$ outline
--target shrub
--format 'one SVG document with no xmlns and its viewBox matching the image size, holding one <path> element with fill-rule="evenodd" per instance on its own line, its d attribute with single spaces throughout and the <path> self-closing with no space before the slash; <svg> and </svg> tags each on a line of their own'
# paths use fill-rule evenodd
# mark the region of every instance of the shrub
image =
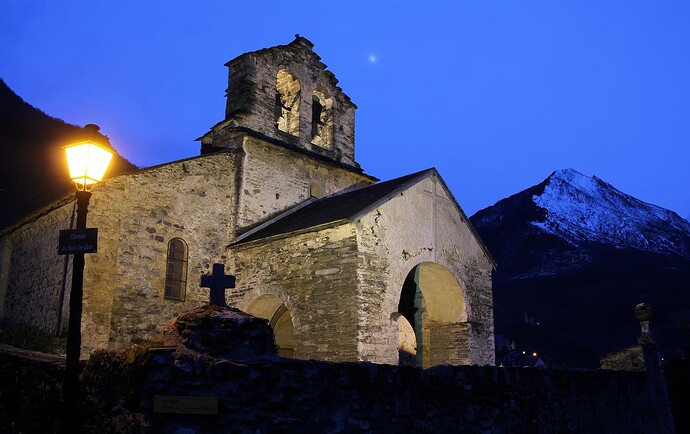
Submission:
<svg viewBox="0 0 690 434">
<path fill-rule="evenodd" d="M 34 325 L 20 324 L 2 324 L 0 327 L 0 342 L 17 348 L 42 352 L 46 353 L 63 355 L 65 352 L 66 338 L 62 337 L 57 337 L 51 332 Z"/>
</svg>

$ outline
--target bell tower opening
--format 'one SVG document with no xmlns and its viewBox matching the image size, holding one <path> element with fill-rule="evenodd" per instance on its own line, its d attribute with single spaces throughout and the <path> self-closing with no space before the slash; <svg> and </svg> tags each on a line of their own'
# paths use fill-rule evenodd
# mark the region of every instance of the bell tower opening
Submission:
<svg viewBox="0 0 690 434">
<path fill-rule="evenodd" d="M 291 43 L 244 54 L 226 63 L 228 67 L 228 80 L 225 119 L 212 127 L 210 131 L 200 137 L 202 154 L 243 146 L 243 138 L 250 135 L 273 145 L 290 149 L 323 161 L 327 160 L 353 172 L 363 173 L 355 159 L 354 126 L 356 106 L 338 85 L 338 80 L 313 50 L 313 43 L 298 35 Z"/>
<path fill-rule="evenodd" d="M 333 98 L 329 96 L 326 90 L 317 90 L 313 91 L 312 106 L 311 143 L 326 149 L 332 149 L 333 129 Z"/>
<path fill-rule="evenodd" d="M 275 109 L 276 121 L 275 119 L 277 129 L 294 136 L 299 136 L 299 110 L 301 99 L 301 87 L 298 79 L 292 74 L 284 69 L 280 69 L 277 74 L 276 82 Z"/>
</svg>

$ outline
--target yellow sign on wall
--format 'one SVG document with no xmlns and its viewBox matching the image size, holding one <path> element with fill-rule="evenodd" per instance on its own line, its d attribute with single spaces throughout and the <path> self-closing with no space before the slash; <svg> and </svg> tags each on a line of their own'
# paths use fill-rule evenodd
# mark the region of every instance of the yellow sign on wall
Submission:
<svg viewBox="0 0 690 434">
<path fill-rule="evenodd" d="M 218 413 L 217 406 L 217 397 L 201 397 L 179 396 L 168 396 L 154 395 L 154 413 L 183 414 L 204 414 L 215 415 Z"/>
</svg>

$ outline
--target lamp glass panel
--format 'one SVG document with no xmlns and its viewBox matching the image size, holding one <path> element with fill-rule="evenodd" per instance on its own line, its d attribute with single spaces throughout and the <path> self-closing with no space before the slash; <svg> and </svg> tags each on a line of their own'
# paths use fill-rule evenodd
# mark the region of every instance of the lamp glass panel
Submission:
<svg viewBox="0 0 690 434">
<path fill-rule="evenodd" d="M 94 184 L 100 181 L 103 177 L 113 154 L 109 151 L 93 143 L 87 142 L 66 147 L 65 150 L 70 173 L 70 177 L 76 184 L 89 185 Z"/>
<path fill-rule="evenodd" d="M 105 149 L 95 145 L 91 145 L 89 152 L 89 160 L 86 174 L 87 178 L 93 179 L 97 182 L 101 181 L 107 169 L 113 154 Z"/>
</svg>

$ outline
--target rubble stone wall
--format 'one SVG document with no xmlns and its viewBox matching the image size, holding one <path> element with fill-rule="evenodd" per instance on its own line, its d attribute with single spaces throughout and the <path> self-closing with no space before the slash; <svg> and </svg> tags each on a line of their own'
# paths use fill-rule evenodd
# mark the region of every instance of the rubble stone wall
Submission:
<svg viewBox="0 0 690 434">
<path fill-rule="evenodd" d="M 436 433 L 440 432 L 493 433 L 668 433 L 672 423 L 659 408 L 658 403 L 649 400 L 650 385 L 642 372 L 544 370 L 533 368 L 506 368 L 471 366 L 439 366 L 425 370 L 415 368 L 363 363 L 333 363 L 282 359 L 241 363 L 185 357 L 176 359 L 171 351 L 161 350 L 153 353 L 143 386 L 138 410 L 151 422 L 155 432 L 319 432 Z M 217 397 L 219 415 L 209 416 L 153 413 L 153 400 L 156 395 Z"/>
<path fill-rule="evenodd" d="M 335 77 L 320 60 L 308 42 L 299 39 L 286 46 L 276 47 L 245 54 L 228 62 L 229 72 L 228 94 L 226 112 L 226 119 L 230 120 L 229 126 L 241 125 L 268 136 L 276 138 L 311 152 L 357 168 L 354 158 L 354 118 L 355 106 L 337 85 Z M 299 108 L 299 134 L 295 136 L 278 130 L 275 123 L 277 74 L 282 68 L 299 80 L 301 92 Z M 311 143 L 312 121 L 312 96 L 315 90 L 323 91 L 332 98 L 333 126 L 333 145 L 329 150 Z"/>
<path fill-rule="evenodd" d="M 277 214 L 305 201 L 310 198 L 310 187 L 312 183 L 318 184 L 318 190 L 325 196 L 344 191 L 354 186 L 360 187 L 372 183 L 372 179 L 367 176 L 341 168 L 251 137 L 246 137 L 243 147 L 245 155 L 242 167 L 241 185 L 239 186 L 238 233 L 269 219 Z"/>
<path fill-rule="evenodd" d="M 147 352 L 99 352 L 89 361 L 81 378 L 85 396 L 82 423 L 85 432 L 108 432 L 113 431 L 158 433 L 267 432 L 274 433 L 319 432 L 435 433 L 444 432 L 521 434 L 580 433 L 669 433 L 673 424 L 650 397 L 649 384 L 643 372 L 605 371 L 579 371 L 469 366 L 439 366 L 425 370 L 416 368 L 364 363 L 335 363 L 281 359 L 236 362 L 189 355 L 176 356 L 174 350 L 160 349 Z M 56 432 L 60 422 L 59 386 L 64 372 L 58 359 L 0 347 L 0 427 L 13 432 Z M 154 412 L 155 395 L 217 398 L 217 415 L 191 415 Z"/>
<path fill-rule="evenodd" d="M 30 216 L 22 226 L 11 232 L 0 237 L 0 319 L 13 323 L 34 325 L 49 331 L 56 331 L 58 316 L 63 314 L 59 311 L 60 292 L 64 293 L 63 311 L 66 312 L 69 300 L 72 264 L 70 256 L 58 256 L 59 231 L 69 229 L 75 201 L 61 200 L 65 204 L 45 208 L 45 214 L 40 211 L 33 217 Z"/>
<path fill-rule="evenodd" d="M 360 253 L 359 292 L 361 311 L 359 340 L 363 359 L 383 363 L 397 364 L 398 355 L 396 351 L 398 335 L 396 323 L 390 318 L 397 310 L 405 278 L 418 264 L 431 263 L 440 265 L 449 271 L 460 285 L 465 303 L 466 319 L 455 327 L 458 331 L 453 343 L 447 343 L 447 348 L 457 348 L 444 362 L 456 364 L 494 364 L 493 313 L 491 278 L 492 265 L 468 226 L 469 222 L 459 212 L 435 176 L 430 176 L 357 221 L 357 236 Z"/>
<path fill-rule="evenodd" d="M 344 226 L 312 232 L 264 243 L 254 243 L 233 247 L 232 254 L 238 288 L 229 294 L 229 304 L 246 311 L 250 303 L 261 295 L 272 294 L 283 301 L 291 315 L 296 337 L 295 357 L 337 361 L 359 361 L 356 342 L 357 328 L 357 246 L 353 227 Z"/>
<path fill-rule="evenodd" d="M 94 191 L 95 204 L 91 224 L 104 228 L 99 234 L 99 251 L 86 266 L 83 328 L 88 331 L 83 352 L 87 355 L 95 348 L 121 348 L 157 338 L 166 322 L 180 312 L 209 302 L 209 289 L 199 287 L 201 275 L 209 273 L 213 263 L 225 262 L 225 247 L 230 239 L 233 205 L 235 152 L 221 152 L 152 168 L 107 182 Z M 165 299 L 165 277 L 168 242 L 174 238 L 181 238 L 188 247 L 187 282 L 184 300 Z"/>
<path fill-rule="evenodd" d="M 657 411 L 655 404 L 646 400 L 647 386 L 644 376 L 638 373 L 593 371 L 585 372 L 467 366 L 458 367 L 440 366 L 424 371 L 420 369 L 368 364 L 331 364 L 320 362 L 281 361 L 238 365 L 231 362 L 212 364 L 201 380 L 192 364 L 179 364 L 171 371 L 171 360 L 162 352 L 155 356 L 150 378 L 170 378 L 167 382 L 149 381 L 145 387 L 141 409 L 151 414 L 154 395 L 218 396 L 219 414 L 217 418 L 189 417 L 159 414 L 152 417 L 158 432 L 173 432 L 184 427 L 192 432 L 209 432 L 226 426 L 238 431 L 267 432 L 440 432 L 565 433 L 598 432 L 604 433 L 667 432 L 664 419 Z M 192 386 L 191 378 L 198 379 Z"/>
</svg>

